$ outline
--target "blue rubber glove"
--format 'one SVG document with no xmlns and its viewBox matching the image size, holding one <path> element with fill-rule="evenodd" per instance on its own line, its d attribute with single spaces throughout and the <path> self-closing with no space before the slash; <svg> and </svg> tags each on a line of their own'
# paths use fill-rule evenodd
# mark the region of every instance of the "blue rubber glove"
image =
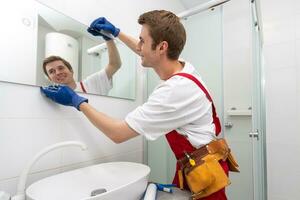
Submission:
<svg viewBox="0 0 300 200">
<path fill-rule="evenodd" d="M 105 40 L 105 36 L 107 39 L 108 37 L 98 32 L 100 31 L 104 31 L 110 33 L 115 37 L 117 37 L 119 35 L 120 29 L 116 27 L 112 24 L 104 17 L 101 17 L 93 21 L 87 31 L 96 36 L 97 35 L 101 35 Z"/>
<path fill-rule="evenodd" d="M 42 93 L 43 93 L 49 98 L 55 102 L 66 106 L 72 106 L 79 110 L 79 108 L 80 104 L 84 102 L 88 102 L 88 99 L 85 98 L 80 96 L 73 90 L 70 87 L 61 85 L 57 86 L 56 85 L 54 86 L 53 85 L 46 87 L 42 87 L 40 88 Z"/>
<path fill-rule="evenodd" d="M 87 30 L 88 32 L 95 36 L 102 36 L 105 41 L 108 41 L 112 39 L 113 38 L 110 38 L 114 36 L 108 37 L 106 36 L 100 32 L 94 29 L 89 27 Z"/>
</svg>

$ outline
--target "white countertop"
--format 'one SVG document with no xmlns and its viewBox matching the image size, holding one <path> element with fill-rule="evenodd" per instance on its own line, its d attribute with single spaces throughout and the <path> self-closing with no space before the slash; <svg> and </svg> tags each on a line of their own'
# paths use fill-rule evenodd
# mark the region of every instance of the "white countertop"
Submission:
<svg viewBox="0 0 300 200">
<path fill-rule="evenodd" d="M 170 193 L 158 191 L 157 194 L 157 200 L 189 200 L 190 198 L 190 192 L 186 191 L 183 191 L 177 188 L 173 188 L 173 193 Z"/>
</svg>

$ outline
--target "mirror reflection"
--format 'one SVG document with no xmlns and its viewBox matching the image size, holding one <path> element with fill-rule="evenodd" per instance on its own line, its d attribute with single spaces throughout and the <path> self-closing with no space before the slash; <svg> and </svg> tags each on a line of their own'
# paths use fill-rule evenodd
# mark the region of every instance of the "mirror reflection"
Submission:
<svg viewBox="0 0 300 200">
<path fill-rule="evenodd" d="M 3 64 L 0 67 L 1 72 L 0 77 L 0 81 L 6 81 L 34 85 L 43 86 L 51 84 L 65 84 L 79 92 L 110 96 L 131 99 L 135 99 L 135 77 L 136 55 L 132 52 L 124 45 L 116 40 L 105 40 L 95 32 L 92 34 L 87 31 L 88 26 L 80 23 L 36 1 L 26 1 L 23 3 L 12 1 L 6 5 L 5 11 L 1 15 L 1 23 L 5 24 L 7 28 L 0 33 L 4 44 L 0 49 L 2 55 L 1 60 Z"/>
</svg>

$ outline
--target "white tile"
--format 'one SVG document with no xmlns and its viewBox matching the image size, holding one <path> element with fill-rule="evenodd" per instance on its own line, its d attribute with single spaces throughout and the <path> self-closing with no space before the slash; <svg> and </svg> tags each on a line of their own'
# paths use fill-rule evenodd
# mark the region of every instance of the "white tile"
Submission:
<svg viewBox="0 0 300 200">
<path fill-rule="evenodd" d="M 294 16 L 295 26 L 295 35 L 296 39 L 300 39 L 300 21 L 299 23 L 300 19 L 300 13 L 298 13 L 298 14 Z"/>
<path fill-rule="evenodd" d="M 17 188 L 18 178 L 11 178 L 13 179 L 4 180 L 0 181 L 0 191 L 4 191 L 11 195 L 12 196 L 16 194 Z"/>
<path fill-rule="evenodd" d="M 51 119 L 78 118 L 82 117 L 82 113 L 72 107 L 68 106 L 63 106 L 56 103 L 52 101 L 41 93 L 39 87 L 33 86 L 10 83 L 0 81 L 1 93 L 0 118 L 44 118 Z M 102 96 L 85 94 L 80 93 L 81 96 L 85 96 L 89 99 L 89 103 L 93 106 L 98 110 L 108 114 L 108 115 L 120 118 L 120 119 L 125 118 L 126 114 L 133 110 L 138 105 L 138 101 L 127 100 L 123 99 Z"/>
<path fill-rule="evenodd" d="M 296 21 L 294 17 L 285 17 L 278 20 L 273 20 L 265 21 L 263 24 L 263 30 L 264 44 L 267 45 L 280 43 L 285 42 L 294 41 L 296 37 Z"/>
<path fill-rule="evenodd" d="M 300 198 L 299 190 L 299 186 L 298 182 L 300 177 L 300 162 L 297 156 L 300 152 L 300 148 L 298 144 L 285 142 L 271 143 L 267 143 L 267 153 L 268 161 L 267 165 L 268 177 L 268 183 L 269 193 L 276 197 L 280 198 L 285 197 L 285 199 L 295 199 L 295 200 Z M 284 157 L 285 161 L 283 162 Z"/>
<path fill-rule="evenodd" d="M 57 104 L 52 101 L 41 94 L 39 87 L 1 82 L 0 83 L 1 91 L 0 118 L 38 118 L 59 119 L 65 117 L 75 117 L 80 114 L 76 109 L 69 107 L 65 107 Z"/>
<path fill-rule="evenodd" d="M 299 116 L 297 113 L 297 105 L 300 105 L 297 102 L 296 92 L 295 85 L 290 85 L 286 87 L 286 89 L 282 86 L 278 86 L 276 91 L 276 84 L 272 84 L 274 89 L 269 89 L 266 94 L 266 100 L 267 98 L 266 107 L 266 115 L 267 119 L 266 123 L 267 133 L 267 141 L 271 142 L 290 141 L 297 143 L 300 141 L 300 136 L 298 133 Z M 286 83 L 290 83 L 294 81 L 293 77 L 291 75 L 291 80 L 286 81 Z M 288 79 L 288 77 L 285 78 Z"/>
<path fill-rule="evenodd" d="M 295 41 L 296 47 L 296 54 L 295 52 L 296 58 L 296 67 L 298 71 L 298 77 L 300 77 L 299 74 L 300 76 L 299 71 L 300 73 L 300 39 Z"/>
<path fill-rule="evenodd" d="M 297 95 L 296 102 L 297 100 L 296 107 L 296 116 L 297 124 L 299 124 L 300 120 L 300 77 L 298 73 L 297 80 L 297 84 L 298 82 L 297 89 L 298 89 L 297 91 Z M 296 128 L 295 130 L 297 130 Z"/>
<path fill-rule="evenodd" d="M 282 175 L 285 176 L 293 176 L 294 173 L 300 175 L 300 161 L 297 156 L 300 152 L 300 147 L 297 142 L 296 142 L 292 140 L 289 141 L 285 140 L 287 141 L 271 142 L 267 142 L 267 146 L 268 168 L 268 172 L 273 173 L 277 173 L 277 171 L 281 169 L 286 169 L 279 173 Z M 284 157 L 287 159 L 286 162 L 281 161 Z M 285 147 L 283 151 L 281 147 Z M 289 152 L 288 154 L 287 156 L 287 152 Z"/>
<path fill-rule="evenodd" d="M 116 154 L 133 151 L 134 150 L 143 148 L 142 140 L 141 136 L 130 140 L 121 144 L 116 144 L 113 142 L 96 128 L 86 119 L 72 119 L 64 120 L 62 129 L 63 139 L 66 140 L 75 140 L 80 141 L 86 144 L 89 150 L 85 151 L 81 151 L 80 149 L 70 148 L 63 150 L 63 157 L 62 159 L 63 165 L 67 165 L 76 163 L 83 162 L 94 159 L 108 156 L 112 156 Z"/>
<path fill-rule="evenodd" d="M 295 1 L 295 12 L 296 14 L 300 14 L 300 1 L 296 0 Z"/>
<path fill-rule="evenodd" d="M 21 171 L 25 166 L 33 157 L 36 154 L 41 150 L 47 146 L 56 143 L 60 141 L 61 137 L 58 125 L 59 121 L 55 120 L 31 119 L 0 119 L 1 134 L 0 147 L 0 158 L 1 162 L 0 169 L 0 179 L 9 178 L 19 176 Z M 33 171 L 47 169 L 54 167 L 58 167 L 60 163 L 60 152 L 56 151 L 48 154 L 41 158 L 32 169 Z"/>
<path fill-rule="evenodd" d="M 122 153 L 117 155 L 112 156 L 107 158 L 110 162 L 114 161 L 118 161 L 131 162 L 143 163 L 143 153 L 144 155 L 143 149 L 140 149 L 132 151 Z"/>
<path fill-rule="evenodd" d="M 67 165 L 60 168 L 60 173 L 67 172 L 67 171 L 71 171 L 81 168 L 87 167 L 93 165 L 99 164 L 100 163 L 96 160 L 91 160 L 89 161 L 83 162 L 70 165 Z"/>
<path fill-rule="evenodd" d="M 17 190 L 17 185 L 19 181 L 19 177 L 18 177 L 10 179 L 1 181 L 0 182 L 0 191 L 4 191 L 8 193 L 12 196 L 13 196 L 16 194 Z M 59 173 L 59 170 L 48 170 L 50 171 L 45 171 L 40 173 L 30 174 L 27 179 L 26 184 L 26 188 L 31 184 L 34 182 L 52 175 Z"/>
<path fill-rule="evenodd" d="M 262 16 L 263 20 L 268 20 L 279 19 L 283 17 L 281 16 L 292 16 L 294 15 L 296 11 L 295 9 L 296 3 L 299 0 L 283 0 L 285 1 L 279 0 L 260 0 Z"/>
<path fill-rule="evenodd" d="M 269 71 L 266 81 L 266 115 L 267 119 L 266 123 L 267 129 L 267 141 L 296 141 L 300 140 L 300 136 L 297 132 L 297 124 L 300 124 L 297 120 L 297 108 L 296 110 L 297 100 L 296 77 L 295 69 L 290 68 L 288 69 L 284 69 Z"/>
<path fill-rule="evenodd" d="M 298 200 L 298 198 L 293 198 L 295 199 L 290 198 L 286 198 L 288 197 L 284 195 L 275 195 L 268 192 L 268 198 L 274 200 L 288 200 L 286 199 L 293 200 Z"/>
<path fill-rule="evenodd" d="M 89 100 L 89 104 L 93 106 L 95 109 L 108 115 L 115 118 L 124 119 L 127 114 L 131 111 L 135 109 L 136 107 L 142 103 L 141 100 L 132 101 L 132 100 L 114 98 L 101 96 L 92 95 L 88 95 Z"/>
<path fill-rule="evenodd" d="M 101 163 L 114 162 L 121 162 L 119 161 L 132 162 L 143 163 L 143 150 L 137 150 L 135 151 L 122 153 L 113 155 L 114 156 L 109 156 L 98 158 L 84 162 L 77 163 L 69 165 L 66 165 L 60 168 L 61 172 L 63 172 L 73 170 L 80 168 L 86 167 L 92 165 L 96 165 Z"/>
<path fill-rule="evenodd" d="M 62 131 L 64 140 L 74 140 L 82 142 L 86 144 L 88 148 L 85 152 L 77 148 L 68 148 L 63 150 L 63 155 L 62 159 L 63 165 L 67 165 L 72 164 L 79 162 L 83 162 L 94 159 L 98 157 L 105 156 L 108 154 L 114 154 L 114 150 L 117 146 L 117 144 L 114 144 L 110 139 L 106 137 L 97 129 L 86 119 L 71 119 L 67 120 L 64 120 Z"/>
<path fill-rule="evenodd" d="M 267 71 L 266 82 L 266 100 L 268 105 L 270 109 L 274 109 L 279 108 L 278 112 L 283 116 L 288 117 L 292 117 L 290 112 L 284 112 L 286 108 L 290 106 L 294 111 L 294 112 L 291 113 L 295 113 L 295 106 L 297 105 L 297 85 L 296 87 L 297 80 L 297 76 L 296 69 L 294 68 L 281 68 L 283 69 L 272 70 L 272 69 Z"/>
<path fill-rule="evenodd" d="M 272 68 L 270 69 L 281 68 L 286 68 L 295 67 L 296 63 L 296 45 L 294 41 L 290 41 L 292 42 L 287 42 L 276 44 L 270 45 L 266 45 L 264 49 L 265 61 L 266 68 Z"/>
<path fill-rule="evenodd" d="M 297 144 L 300 139 L 299 133 L 296 131 L 298 126 L 296 125 L 300 122 L 295 118 L 291 117 L 289 119 L 285 119 L 278 117 L 269 116 L 270 115 L 280 115 L 280 113 L 278 114 L 279 113 L 268 112 L 268 118 L 268 122 L 266 123 L 267 141 L 270 142 L 291 141 L 292 141 Z"/>
</svg>

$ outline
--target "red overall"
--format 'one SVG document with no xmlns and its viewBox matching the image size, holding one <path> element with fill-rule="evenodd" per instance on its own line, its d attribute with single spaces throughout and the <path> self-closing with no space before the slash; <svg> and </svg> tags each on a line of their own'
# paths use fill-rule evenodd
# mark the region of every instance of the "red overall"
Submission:
<svg viewBox="0 0 300 200">
<path fill-rule="evenodd" d="M 165 135 L 171 148 L 174 153 L 177 160 L 183 157 L 184 155 L 184 151 L 188 152 L 189 153 L 195 150 L 195 149 L 186 138 L 186 137 L 177 133 L 176 130 L 174 130 Z M 214 125 L 215 123 L 216 135 L 220 134 L 221 128 L 221 127 L 219 119 L 216 114 L 215 108 L 211 98 L 208 92 L 203 86 L 198 79 L 191 75 L 186 73 L 178 73 L 174 75 L 177 75 L 182 76 L 187 78 L 191 80 L 196 83 L 205 94 L 209 101 L 212 102 L 213 120 Z M 225 188 L 224 188 L 208 196 L 201 199 L 208 200 L 227 200 L 225 192 Z M 176 173 L 172 184 L 176 184 L 178 188 L 179 184 L 178 173 L 179 167 L 178 162 L 176 168 Z M 227 163 L 221 160 L 220 159 L 220 163 L 222 167 L 227 175 L 228 177 L 228 171 L 229 171 Z M 189 190 L 188 187 L 184 181 L 184 188 L 188 190 Z"/>
<path fill-rule="evenodd" d="M 84 86 L 82 81 L 80 81 L 80 85 L 83 92 L 83 93 L 87 93 Z"/>
</svg>

